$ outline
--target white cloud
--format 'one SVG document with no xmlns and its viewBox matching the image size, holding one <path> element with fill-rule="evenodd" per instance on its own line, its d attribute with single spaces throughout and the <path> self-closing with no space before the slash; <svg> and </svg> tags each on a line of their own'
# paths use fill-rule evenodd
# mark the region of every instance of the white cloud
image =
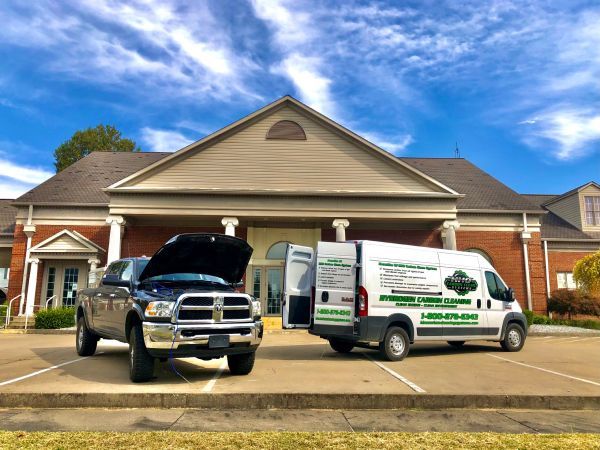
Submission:
<svg viewBox="0 0 600 450">
<path fill-rule="evenodd" d="M 389 152 L 396 155 L 404 151 L 413 141 L 413 137 L 409 134 L 389 136 L 384 136 L 380 133 L 366 132 L 360 134 L 362 137 Z"/>
<path fill-rule="evenodd" d="M 195 141 L 178 132 L 173 130 L 166 130 L 156 129 L 149 127 L 144 127 L 141 131 L 141 140 L 147 147 L 150 151 L 157 152 L 173 152 L 182 148 Z"/>
<path fill-rule="evenodd" d="M 545 112 L 534 120 L 522 122 L 532 126 L 530 133 L 534 136 L 554 142 L 556 146 L 552 154 L 559 160 L 571 160 L 589 153 L 593 152 L 593 145 L 600 143 L 600 112 L 588 109 L 582 109 L 562 107 L 563 108 Z"/>
<path fill-rule="evenodd" d="M 40 184 L 55 174 L 43 168 L 20 165 L 5 159 L 0 159 L 0 176 L 14 180 L 21 183 L 25 183 L 33 185 Z"/>
</svg>

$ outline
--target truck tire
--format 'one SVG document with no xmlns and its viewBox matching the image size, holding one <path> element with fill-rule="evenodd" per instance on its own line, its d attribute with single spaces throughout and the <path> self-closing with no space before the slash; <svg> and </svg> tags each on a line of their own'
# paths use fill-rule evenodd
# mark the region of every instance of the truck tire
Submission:
<svg viewBox="0 0 600 450">
<path fill-rule="evenodd" d="M 145 346 L 141 324 L 135 324 L 130 331 L 129 346 L 129 359 L 130 379 L 134 382 L 145 382 L 151 380 L 154 374 L 154 359 L 148 352 Z"/>
<path fill-rule="evenodd" d="M 348 353 L 352 351 L 354 347 L 354 346 L 352 342 L 330 338 L 329 343 L 332 349 L 337 352 L 340 353 Z"/>
<path fill-rule="evenodd" d="M 408 353 L 410 342 L 409 337 L 406 331 L 399 327 L 390 327 L 387 331 L 383 341 L 379 346 L 380 352 L 383 357 L 390 361 L 399 361 L 404 359 Z"/>
<path fill-rule="evenodd" d="M 255 359 L 255 351 L 250 353 L 231 355 L 227 355 L 229 370 L 232 375 L 245 375 L 249 374 L 252 370 L 254 365 Z"/>
<path fill-rule="evenodd" d="M 76 350 L 79 356 L 92 356 L 95 352 L 97 347 L 98 337 L 93 333 L 89 329 L 86 324 L 84 316 L 83 316 L 78 319 L 77 325 L 76 338 Z"/>
<path fill-rule="evenodd" d="M 505 332 L 504 339 L 500 342 L 501 346 L 505 351 L 510 352 L 516 352 L 521 350 L 525 342 L 525 333 L 523 329 L 519 324 L 515 323 L 510 323 L 507 327 Z"/>
<path fill-rule="evenodd" d="M 462 347 L 465 343 L 465 341 L 447 341 L 449 345 L 453 347 L 458 348 Z"/>
</svg>

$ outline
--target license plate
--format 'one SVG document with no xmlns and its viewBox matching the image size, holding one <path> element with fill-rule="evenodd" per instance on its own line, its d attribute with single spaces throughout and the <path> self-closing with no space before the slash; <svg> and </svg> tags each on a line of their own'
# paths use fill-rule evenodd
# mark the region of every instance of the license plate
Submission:
<svg viewBox="0 0 600 450">
<path fill-rule="evenodd" d="M 229 336 L 227 335 L 212 335 L 214 336 L 209 336 L 209 348 L 220 348 L 229 347 Z"/>
</svg>

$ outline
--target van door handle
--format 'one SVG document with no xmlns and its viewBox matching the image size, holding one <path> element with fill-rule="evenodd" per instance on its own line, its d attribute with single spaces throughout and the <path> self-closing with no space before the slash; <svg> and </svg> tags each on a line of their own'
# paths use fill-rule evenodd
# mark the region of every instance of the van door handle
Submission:
<svg viewBox="0 0 600 450">
<path fill-rule="evenodd" d="M 109 295 L 109 297 L 114 298 L 116 297 L 116 294 L 112 293 Z"/>
<path fill-rule="evenodd" d="M 489 298 L 487 301 L 487 308 L 490 309 L 491 309 L 491 301 Z"/>
<path fill-rule="evenodd" d="M 480 309 L 481 307 L 481 299 L 477 299 L 477 308 Z"/>
</svg>

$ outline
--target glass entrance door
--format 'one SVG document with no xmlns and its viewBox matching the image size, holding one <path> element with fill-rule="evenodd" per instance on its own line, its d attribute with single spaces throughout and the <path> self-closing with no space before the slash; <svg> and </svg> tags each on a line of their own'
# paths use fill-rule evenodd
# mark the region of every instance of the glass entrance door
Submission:
<svg viewBox="0 0 600 450">
<path fill-rule="evenodd" d="M 79 272 L 79 268 L 75 267 L 65 267 L 63 273 L 62 301 L 62 305 L 66 307 L 74 306 L 76 298 L 78 288 Z"/>
<path fill-rule="evenodd" d="M 283 272 L 282 268 L 276 267 L 278 268 L 267 268 L 267 315 L 281 315 L 281 302 L 282 286 L 283 282 L 282 277 Z"/>
<path fill-rule="evenodd" d="M 87 266 L 85 262 L 73 261 L 46 261 L 45 266 L 44 285 L 43 296 L 39 305 L 43 308 L 48 300 L 48 307 L 69 307 L 74 306 L 76 299 L 78 290 L 85 287 Z"/>
</svg>

